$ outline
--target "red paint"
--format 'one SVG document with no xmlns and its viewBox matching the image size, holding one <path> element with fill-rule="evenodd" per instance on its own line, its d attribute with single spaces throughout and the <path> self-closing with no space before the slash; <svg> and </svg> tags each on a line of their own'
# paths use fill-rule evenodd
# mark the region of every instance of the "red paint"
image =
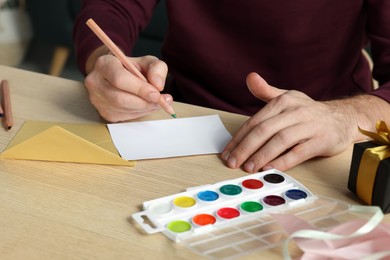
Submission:
<svg viewBox="0 0 390 260">
<path fill-rule="evenodd" d="M 217 211 L 218 216 L 222 217 L 220 218 L 231 219 L 237 217 L 241 214 L 240 213 L 237 209 L 231 208 L 225 207 L 227 208 L 222 208 Z"/>
<path fill-rule="evenodd" d="M 248 189 L 258 189 L 262 188 L 264 184 L 260 180 L 252 179 L 246 179 L 248 180 L 244 180 L 242 183 L 243 186 Z"/>
</svg>

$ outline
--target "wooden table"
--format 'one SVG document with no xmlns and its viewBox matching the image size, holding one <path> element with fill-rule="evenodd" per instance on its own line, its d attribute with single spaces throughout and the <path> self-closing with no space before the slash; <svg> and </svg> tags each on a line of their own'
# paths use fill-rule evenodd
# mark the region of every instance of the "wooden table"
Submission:
<svg viewBox="0 0 390 260">
<path fill-rule="evenodd" d="M 16 160 L 0 160 L 0 259 L 203 259 L 202 257 L 183 247 L 174 243 L 161 234 L 143 235 L 130 222 L 130 215 L 141 210 L 141 204 L 146 201 L 181 192 L 190 187 L 214 183 L 247 175 L 242 171 L 227 168 L 216 155 L 206 155 L 176 158 L 139 161 L 134 168 L 128 167 Z M 82 83 L 8 67 L 0 66 L 0 79 L 8 79 L 10 84 L 15 122 L 14 126 L 10 131 L 0 130 L 0 145 L 2 151 L 25 120 L 39 120 L 78 123 L 90 123 L 103 122 L 88 101 L 87 93 Z M 286 172 L 291 175 L 317 195 L 325 195 L 354 204 L 359 203 L 347 188 L 347 184 L 352 148 L 341 154 L 330 158 L 314 159 Z M 175 103 L 174 108 L 179 116 L 183 117 L 219 114 L 228 130 L 233 134 L 248 117 L 180 103 Z M 157 112 L 141 120 L 160 119 L 169 118 L 164 112 Z M 246 257 L 250 259 L 258 259 L 259 254 Z M 390 215 L 385 218 L 390 221 Z"/>
</svg>

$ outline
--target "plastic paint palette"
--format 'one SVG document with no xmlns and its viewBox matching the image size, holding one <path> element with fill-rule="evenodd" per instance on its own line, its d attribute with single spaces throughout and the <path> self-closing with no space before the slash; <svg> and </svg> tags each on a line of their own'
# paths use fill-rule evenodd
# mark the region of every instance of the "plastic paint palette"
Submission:
<svg viewBox="0 0 390 260">
<path fill-rule="evenodd" d="M 143 204 L 144 211 L 138 212 L 132 215 L 133 218 L 146 233 L 150 234 L 161 232 L 173 241 L 178 242 L 198 235 L 203 234 L 239 223 L 243 223 L 254 218 L 258 218 L 268 213 L 287 210 L 295 206 L 304 204 L 313 197 L 312 193 L 296 180 L 284 173 L 274 169 L 249 175 L 240 178 L 228 180 L 213 184 L 190 188 L 185 192 L 180 193 L 145 202 Z"/>
</svg>

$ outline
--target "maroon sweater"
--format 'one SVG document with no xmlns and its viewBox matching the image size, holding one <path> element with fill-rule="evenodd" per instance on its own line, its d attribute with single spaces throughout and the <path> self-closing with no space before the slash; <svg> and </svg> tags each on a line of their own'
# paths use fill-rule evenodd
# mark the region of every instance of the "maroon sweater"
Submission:
<svg viewBox="0 0 390 260">
<path fill-rule="evenodd" d="M 253 71 L 258 72 L 269 84 L 286 89 L 295 89 L 303 92 L 316 100 L 324 100 L 343 97 L 365 92 L 374 94 L 390 102 L 390 0 L 384 0 L 255 0 L 167 0 L 169 26 L 163 48 L 163 58 L 169 67 L 173 80 L 169 89 L 175 100 L 249 115 L 258 111 L 264 103 L 255 98 L 248 90 L 245 81 L 246 75 Z M 74 39 L 80 70 L 85 73 L 84 68 L 86 60 L 91 52 L 102 44 L 84 23 L 91 16 L 124 52 L 129 55 L 140 31 L 146 26 L 151 17 L 156 0 L 84 0 L 83 8 L 74 28 Z M 380 88 L 373 92 L 371 74 L 368 64 L 360 51 L 370 42 L 375 65 L 373 73 L 375 79 L 379 81 Z"/>
</svg>

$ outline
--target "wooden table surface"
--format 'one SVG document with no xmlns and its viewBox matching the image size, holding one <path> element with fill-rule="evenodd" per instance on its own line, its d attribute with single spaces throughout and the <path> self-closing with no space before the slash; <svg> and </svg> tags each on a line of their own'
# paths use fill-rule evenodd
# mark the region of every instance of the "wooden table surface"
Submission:
<svg viewBox="0 0 390 260">
<path fill-rule="evenodd" d="M 1 159 L 0 164 L 0 259 L 205 259 L 190 250 L 174 243 L 161 234 L 144 235 L 131 223 L 130 218 L 132 214 L 141 210 L 141 204 L 146 201 L 181 192 L 187 188 L 236 178 L 247 175 L 244 171 L 227 168 L 215 154 L 175 158 L 138 161 L 136 167 L 111 166 Z M 10 84 L 15 124 L 10 131 L 0 130 L 0 146 L 2 151 L 16 133 L 25 120 L 37 120 L 76 123 L 104 123 L 90 104 L 83 83 L 3 66 L 0 66 L 0 79 L 7 79 Z M 338 156 L 311 160 L 285 172 L 299 181 L 315 194 L 332 197 L 353 204 L 360 203 L 347 188 L 347 183 L 352 151 L 352 147 Z M 176 102 L 173 106 L 178 116 L 184 117 L 219 114 L 227 129 L 233 134 L 248 117 L 216 110 L 194 106 Z M 139 120 L 163 119 L 170 118 L 164 112 L 157 112 Z M 258 260 L 262 253 L 256 253 L 243 258 Z M 386 220 L 390 220 L 390 216 L 386 216 Z"/>
</svg>

